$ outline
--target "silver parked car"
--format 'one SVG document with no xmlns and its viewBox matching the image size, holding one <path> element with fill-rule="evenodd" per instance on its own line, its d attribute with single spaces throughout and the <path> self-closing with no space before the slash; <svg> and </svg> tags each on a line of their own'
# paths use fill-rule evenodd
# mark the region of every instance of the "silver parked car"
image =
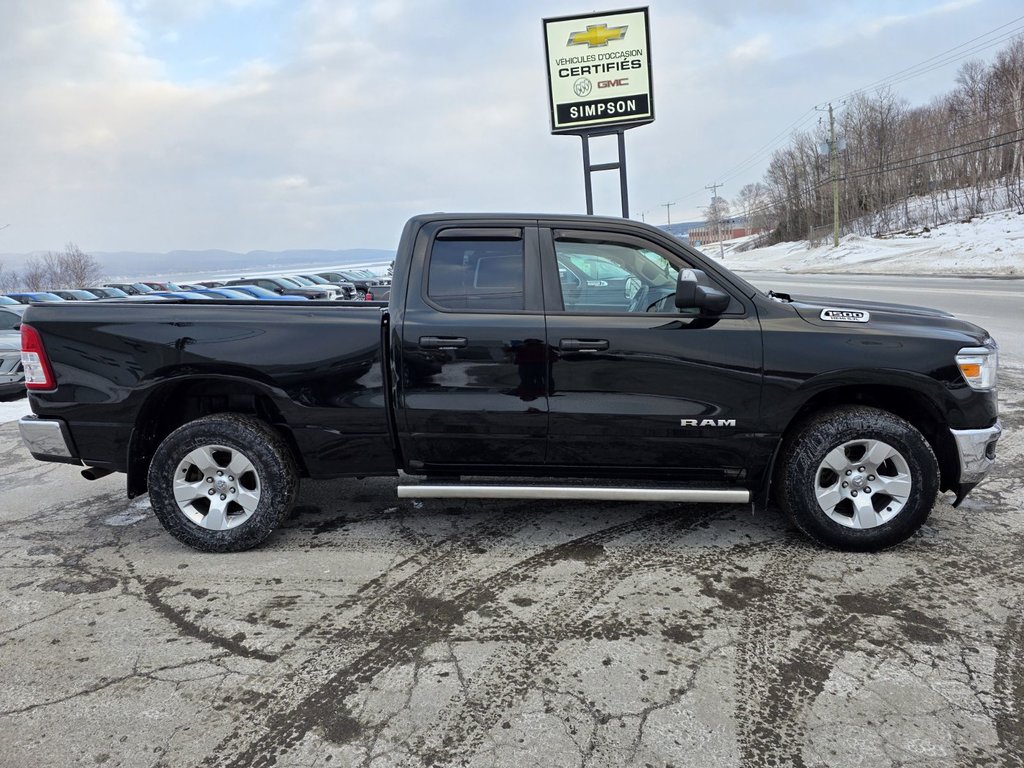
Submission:
<svg viewBox="0 0 1024 768">
<path fill-rule="evenodd" d="M 0 397 L 25 392 L 24 375 L 21 359 L 21 343 L 20 326 L 25 309 L 22 305 L 6 305 L 0 306 Z"/>
</svg>

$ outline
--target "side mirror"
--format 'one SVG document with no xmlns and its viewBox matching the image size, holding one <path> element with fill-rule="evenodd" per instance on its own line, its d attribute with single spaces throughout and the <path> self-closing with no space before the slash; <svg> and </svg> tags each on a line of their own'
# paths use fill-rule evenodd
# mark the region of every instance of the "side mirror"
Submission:
<svg viewBox="0 0 1024 768">
<path fill-rule="evenodd" d="M 696 270 L 686 269 L 688 270 L 680 270 L 677 280 L 675 302 L 677 309 L 696 309 L 709 314 L 720 314 L 728 308 L 731 300 L 729 295 L 716 289 L 700 284 Z"/>
</svg>

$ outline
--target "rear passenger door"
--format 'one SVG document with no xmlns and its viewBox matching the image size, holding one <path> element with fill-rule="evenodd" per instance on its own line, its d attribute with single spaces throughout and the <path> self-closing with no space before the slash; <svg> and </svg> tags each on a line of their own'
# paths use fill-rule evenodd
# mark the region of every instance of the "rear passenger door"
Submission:
<svg viewBox="0 0 1024 768">
<path fill-rule="evenodd" d="M 482 470 L 487 466 L 541 466 L 545 461 L 550 363 L 546 344 L 536 227 L 518 220 L 477 225 L 432 223 L 422 229 L 415 244 L 404 310 L 395 320 L 400 346 L 397 357 L 398 420 L 403 453 L 412 470 Z"/>
</svg>

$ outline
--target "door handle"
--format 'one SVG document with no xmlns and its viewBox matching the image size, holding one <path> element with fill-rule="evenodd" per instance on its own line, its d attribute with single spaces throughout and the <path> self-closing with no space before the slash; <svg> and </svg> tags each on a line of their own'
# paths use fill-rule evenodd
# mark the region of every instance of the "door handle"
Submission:
<svg viewBox="0 0 1024 768">
<path fill-rule="evenodd" d="M 419 344 L 421 348 L 443 349 L 465 348 L 469 341 L 464 337 L 451 337 L 425 336 L 419 338 Z"/>
<path fill-rule="evenodd" d="M 561 339 L 559 343 L 559 349 L 563 351 L 601 351 L 608 350 L 610 346 L 608 340 L 598 339 Z"/>
</svg>

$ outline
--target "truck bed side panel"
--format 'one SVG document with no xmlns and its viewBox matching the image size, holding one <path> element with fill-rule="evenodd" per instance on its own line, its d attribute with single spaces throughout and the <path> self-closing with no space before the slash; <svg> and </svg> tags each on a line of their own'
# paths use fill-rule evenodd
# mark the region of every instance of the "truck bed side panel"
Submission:
<svg viewBox="0 0 1024 768">
<path fill-rule="evenodd" d="M 83 463 L 123 470 L 126 464 L 129 440 L 140 419 L 152 418 L 154 402 L 162 408 L 183 407 L 181 393 L 197 394 L 201 387 L 243 387 L 267 399 L 284 430 L 290 432 L 311 476 L 319 477 L 393 470 L 393 455 L 387 424 L 381 348 L 381 310 L 375 307 L 299 304 L 130 303 L 76 306 L 71 304 L 30 307 L 25 321 L 40 331 L 59 386 L 53 393 L 32 394 L 33 411 L 42 416 L 66 420 Z"/>
</svg>

